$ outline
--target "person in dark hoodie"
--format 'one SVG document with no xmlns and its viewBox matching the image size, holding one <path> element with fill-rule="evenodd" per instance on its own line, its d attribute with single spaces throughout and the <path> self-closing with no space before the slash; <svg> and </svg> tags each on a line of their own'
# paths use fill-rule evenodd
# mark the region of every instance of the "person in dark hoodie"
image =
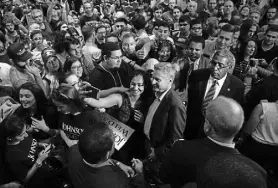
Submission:
<svg viewBox="0 0 278 188">
<path fill-rule="evenodd" d="M 132 66 L 134 62 L 128 62 L 122 63 L 122 51 L 119 45 L 115 43 L 108 42 L 104 44 L 103 53 L 103 61 L 98 65 L 94 68 L 89 77 L 89 81 L 92 86 L 96 87 L 101 90 L 105 90 L 109 89 L 113 87 L 124 87 L 128 88 L 131 80 L 131 76 L 134 70 L 133 70 Z"/>
</svg>

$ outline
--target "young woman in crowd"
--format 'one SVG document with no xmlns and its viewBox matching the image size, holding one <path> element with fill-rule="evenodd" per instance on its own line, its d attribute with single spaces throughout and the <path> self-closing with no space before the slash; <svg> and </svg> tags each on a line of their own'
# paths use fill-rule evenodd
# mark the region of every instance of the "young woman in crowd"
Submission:
<svg viewBox="0 0 278 188">
<path fill-rule="evenodd" d="M 176 55 L 176 53 L 173 47 L 173 46 L 170 41 L 166 40 L 161 42 L 160 42 L 158 46 L 157 53 L 157 60 L 161 62 L 172 62 L 172 61 Z"/>
<path fill-rule="evenodd" d="M 259 27 L 253 20 L 249 19 L 248 19 L 244 21 L 240 28 L 240 32 L 239 39 L 240 43 L 241 43 L 250 38 L 257 38 L 257 32 Z"/>
<path fill-rule="evenodd" d="M 243 81 L 246 87 L 245 89 L 245 93 L 246 93 L 251 89 L 253 81 L 253 79 L 256 79 L 256 75 L 253 70 L 256 63 L 252 58 L 255 56 L 258 48 L 256 40 L 251 38 L 252 39 L 248 39 L 243 43 L 241 44 L 240 48 L 233 73 L 233 75 L 237 77 L 242 81 Z"/>
<path fill-rule="evenodd" d="M 82 75 L 83 77 L 83 68 L 80 61 L 77 58 L 73 57 L 68 57 L 65 63 L 64 68 L 64 72 L 66 74 L 62 76 L 62 79 L 60 79 L 60 83 L 69 83 L 69 84 L 77 86 L 76 90 L 77 89 L 81 89 L 84 87 L 88 87 L 92 86 L 87 82 L 83 80 Z M 128 89 L 121 87 L 116 87 L 106 90 L 101 90 L 99 93 L 100 97 L 105 97 L 113 93 L 120 92 L 124 92 Z M 76 75 L 76 77 L 72 75 L 70 74 L 72 74 Z"/>
<path fill-rule="evenodd" d="M 149 87 L 149 79 L 144 72 L 136 71 L 130 83 L 130 90 L 126 92 L 122 93 L 118 93 L 112 94 L 104 98 L 101 98 L 98 100 L 91 98 L 84 98 L 85 103 L 92 107 L 99 108 L 104 108 L 108 109 L 108 113 L 120 121 L 126 124 L 135 130 L 134 134 L 125 146 L 116 154 L 124 163 L 128 163 L 133 157 L 137 157 L 141 158 L 144 157 L 143 130 L 144 121 L 148 110 L 151 93 Z"/>
<path fill-rule="evenodd" d="M 67 84 L 61 84 L 58 89 L 54 90 L 51 96 L 53 102 L 57 108 L 60 113 L 59 115 L 58 126 L 60 130 L 60 134 L 62 138 L 67 145 L 69 147 L 77 143 L 79 136 L 83 131 L 85 127 L 93 125 L 98 118 L 94 116 L 92 109 L 85 108 L 85 105 L 82 97 L 80 97 L 79 93 L 74 87 Z"/>
<path fill-rule="evenodd" d="M 38 140 L 42 140 L 47 139 L 57 134 L 57 123 L 58 117 L 56 108 L 52 105 L 48 101 L 43 92 L 39 86 L 33 83 L 29 83 L 27 82 L 20 87 L 19 92 L 19 102 L 21 103 L 21 107 L 15 112 L 25 118 L 27 127 L 28 128 L 28 132 L 32 134 L 32 136 Z"/>
</svg>

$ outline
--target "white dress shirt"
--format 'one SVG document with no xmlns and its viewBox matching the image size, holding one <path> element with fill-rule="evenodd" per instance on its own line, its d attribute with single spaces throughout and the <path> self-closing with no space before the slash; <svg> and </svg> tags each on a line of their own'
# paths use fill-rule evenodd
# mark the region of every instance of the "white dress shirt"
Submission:
<svg viewBox="0 0 278 188">
<path fill-rule="evenodd" d="M 156 98 L 152 104 L 149 108 L 147 116 L 145 121 L 144 128 L 144 133 L 148 139 L 150 139 L 149 137 L 149 133 L 151 128 L 152 120 L 155 113 L 161 102 L 165 96 L 171 88 L 171 87 L 168 89 L 163 93 L 162 93 L 160 97 L 155 96 L 157 97 Z"/>
<path fill-rule="evenodd" d="M 213 99 L 215 99 L 219 94 L 224 83 L 227 76 L 227 73 L 222 79 L 218 80 L 217 81 L 215 93 Z M 211 76 L 210 76 L 207 84 L 205 93 L 204 98 L 204 100 L 208 92 L 214 81 L 215 80 L 217 80 Z"/>
<path fill-rule="evenodd" d="M 207 138 L 214 142 L 215 143 L 221 146 L 232 148 L 235 148 L 235 143 L 227 144 L 229 143 L 224 143 L 217 141 L 213 139 L 208 136 Z"/>
<path fill-rule="evenodd" d="M 193 62 L 194 68 L 193 66 L 193 70 L 198 70 L 199 69 L 199 65 L 200 59 L 199 57 L 196 61 L 195 59 L 195 62 L 191 61 L 188 57 L 188 59 L 191 65 Z"/>
</svg>

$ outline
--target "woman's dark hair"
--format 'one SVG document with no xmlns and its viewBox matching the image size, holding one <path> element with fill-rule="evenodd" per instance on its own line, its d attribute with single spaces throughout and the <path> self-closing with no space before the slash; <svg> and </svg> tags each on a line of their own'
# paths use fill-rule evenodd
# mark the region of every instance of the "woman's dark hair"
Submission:
<svg viewBox="0 0 278 188">
<path fill-rule="evenodd" d="M 72 37 L 67 37 L 65 38 L 64 47 L 67 53 L 68 51 L 69 53 L 70 47 L 70 45 L 76 45 L 80 44 L 80 41 L 74 37 L 70 36 Z"/>
<path fill-rule="evenodd" d="M 63 21 L 59 21 L 57 24 L 56 28 L 57 32 L 60 32 L 61 30 L 62 25 L 66 24 L 67 26 L 67 22 Z"/>
<path fill-rule="evenodd" d="M 31 91 L 34 96 L 36 100 L 37 109 L 36 114 L 36 116 L 40 116 L 44 114 L 45 107 L 48 103 L 48 101 L 44 94 L 43 90 L 36 84 L 34 83 L 28 82 L 21 85 L 20 89 L 19 87 L 19 92 L 22 88 L 23 89 Z"/>
<path fill-rule="evenodd" d="M 255 44 L 255 50 L 252 56 L 251 57 L 251 58 L 255 56 L 257 52 L 258 48 L 258 45 L 256 39 L 252 38 L 248 39 L 241 43 L 241 44 L 237 60 L 238 63 L 244 60 L 245 51 L 247 46 L 250 41 L 253 41 Z"/>
<path fill-rule="evenodd" d="M 77 29 L 73 27 L 69 27 L 67 30 L 67 32 L 71 35 L 69 36 L 75 37 L 74 34 L 75 32 L 79 37 L 79 34 L 77 30 L 75 30 Z"/>
<path fill-rule="evenodd" d="M 41 34 L 43 38 L 43 35 L 41 31 L 39 30 L 35 30 L 33 31 L 32 31 L 30 35 L 30 39 L 34 40 L 33 39 L 33 37 L 37 34 Z"/>
<path fill-rule="evenodd" d="M 59 54 L 64 52 L 65 50 L 65 33 L 63 32 L 55 32 L 54 35 L 54 41 L 52 47 L 55 51 L 55 52 Z"/>
<path fill-rule="evenodd" d="M 248 19 L 244 21 L 240 28 L 240 33 L 239 40 L 240 42 L 244 42 L 248 37 L 248 33 L 250 29 L 252 26 L 256 26 L 256 33 L 255 31 L 254 36 L 256 36 L 258 30 L 258 26 L 253 20 L 249 19 Z"/>
<path fill-rule="evenodd" d="M 172 62 L 172 61 L 176 55 L 176 54 L 175 50 L 173 46 L 169 40 L 164 40 L 160 42 L 159 43 L 157 51 L 157 59 L 159 56 L 159 54 L 158 54 L 160 50 L 164 47 L 168 47 L 170 50 L 170 56 L 167 62 Z"/>
<path fill-rule="evenodd" d="M 6 138 L 8 139 L 12 139 L 21 134 L 25 126 L 25 121 L 23 117 L 19 116 L 13 114 L 6 119 L 5 124 L 4 133 Z"/>
<path fill-rule="evenodd" d="M 71 71 L 71 68 L 72 64 L 76 62 L 77 61 L 81 61 L 74 57 L 67 57 L 67 58 L 64 64 L 64 72 L 66 73 Z"/>
<path fill-rule="evenodd" d="M 140 98 L 141 98 L 143 103 L 143 107 L 144 109 L 148 109 L 149 108 L 150 102 L 153 97 L 153 91 L 151 83 L 150 75 L 145 72 L 140 70 L 135 70 L 137 71 L 134 71 L 131 77 L 131 80 L 135 77 L 139 75 L 141 75 L 143 77 L 144 91 L 141 95 Z"/>
<path fill-rule="evenodd" d="M 53 91 L 51 96 L 52 100 L 54 100 L 61 103 L 65 105 L 69 105 L 77 111 L 82 111 L 84 107 L 83 99 L 79 94 L 79 93 L 75 88 L 75 87 L 67 85 L 68 84 L 61 84 L 58 89 L 57 89 Z"/>
</svg>

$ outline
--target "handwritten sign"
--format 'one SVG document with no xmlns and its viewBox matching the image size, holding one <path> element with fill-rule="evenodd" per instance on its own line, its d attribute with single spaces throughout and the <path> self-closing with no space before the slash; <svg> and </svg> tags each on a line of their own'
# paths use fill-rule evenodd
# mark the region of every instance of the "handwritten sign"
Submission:
<svg viewBox="0 0 278 188">
<path fill-rule="evenodd" d="M 100 117 L 100 121 L 107 123 L 112 130 L 115 136 L 115 148 L 118 150 L 122 149 L 121 148 L 128 140 L 133 133 L 134 131 L 134 129 L 133 129 L 119 121 L 108 114 L 107 113 L 103 113 L 96 111 L 95 111 L 98 116 L 99 119 Z"/>
</svg>

